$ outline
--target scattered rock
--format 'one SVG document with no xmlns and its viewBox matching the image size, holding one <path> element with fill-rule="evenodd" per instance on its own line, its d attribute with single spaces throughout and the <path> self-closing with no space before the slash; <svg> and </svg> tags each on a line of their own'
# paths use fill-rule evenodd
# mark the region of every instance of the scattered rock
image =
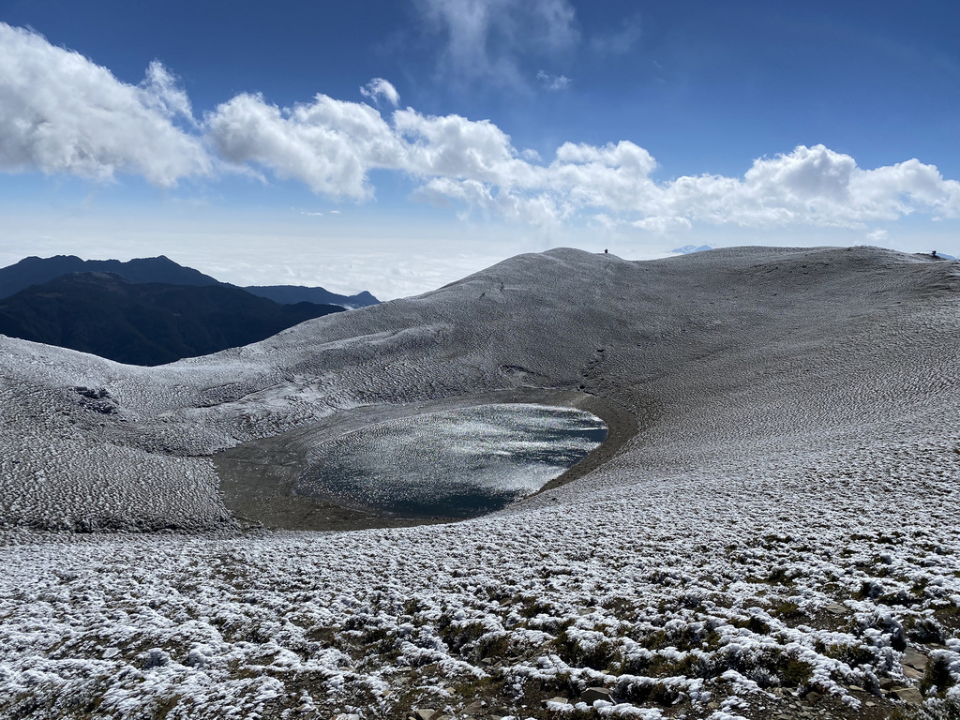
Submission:
<svg viewBox="0 0 960 720">
<path fill-rule="evenodd" d="M 111 397 L 110 393 L 104 388 L 88 388 L 84 386 L 78 386 L 73 389 L 80 395 L 88 399 L 99 400 Z"/>
<path fill-rule="evenodd" d="M 427 708 L 423 708 L 414 710 L 414 717 L 418 720 L 430 720 L 433 718 L 437 711 L 433 709 Z"/>
<path fill-rule="evenodd" d="M 463 712 L 468 715 L 475 715 L 481 713 L 485 705 L 482 700 L 475 700 L 464 707 Z"/>
<path fill-rule="evenodd" d="M 544 701 L 543 704 L 545 706 L 549 703 L 568 704 L 568 698 L 560 696 L 556 696 Z"/>
<path fill-rule="evenodd" d="M 899 700 L 909 704 L 918 704 L 922 703 L 922 696 L 920 692 L 917 688 L 909 687 L 904 688 L 897 688 L 890 693 Z"/>
<path fill-rule="evenodd" d="M 904 665 L 902 667 L 902 671 L 905 677 L 911 680 L 918 680 L 923 677 L 924 673 L 917 669 L 913 667 Z"/>
<path fill-rule="evenodd" d="M 589 687 L 580 695 L 580 700 L 590 705 L 599 700 L 611 702 L 611 694 L 609 690 L 603 687 Z"/>
<path fill-rule="evenodd" d="M 834 615 L 842 615 L 847 614 L 848 610 L 845 606 L 838 603 L 831 603 L 825 606 L 825 610 L 830 613 Z"/>
<path fill-rule="evenodd" d="M 118 409 L 118 402 L 114 399 L 106 388 L 88 388 L 84 386 L 77 386 L 71 389 L 80 396 L 79 405 L 85 409 L 108 415 L 117 413 Z"/>
<path fill-rule="evenodd" d="M 902 666 L 906 666 L 914 668 L 922 672 L 926 667 L 928 659 L 926 655 L 909 646 L 904 652 L 901 662 Z"/>
<path fill-rule="evenodd" d="M 806 699 L 809 703 L 814 704 L 818 702 L 821 698 L 821 694 L 815 691 L 812 691 L 806 694 Z"/>
<path fill-rule="evenodd" d="M 890 690 L 896 687 L 896 682 L 891 678 L 884 678 L 879 681 L 879 685 L 882 690 Z"/>
</svg>

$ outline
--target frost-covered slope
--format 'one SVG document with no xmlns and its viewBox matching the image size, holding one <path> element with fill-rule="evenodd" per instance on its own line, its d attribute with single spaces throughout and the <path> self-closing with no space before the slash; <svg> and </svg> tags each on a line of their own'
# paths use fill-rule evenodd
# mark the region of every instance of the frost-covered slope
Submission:
<svg viewBox="0 0 960 720">
<path fill-rule="evenodd" d="M 954 351 L 956 265 L 873 249 L 831 250 L 748 249 L 719 251 L 657 262 L 635 263 L 569 250 L 517 257 L 431 294 L 301 324 L 261 343 L 147 371 L 44 346 L 4 339 L 0 367 L 2 406 L 0 514 L 9 523 L 68 525 L 124 524 L 191 527 L 221 521 L 210 462 L 196 457 L 256 437 L 271 436 L 345 407 L 441 398 L 520 386 L 582 388 L 628 407 L 644 425 L 628 464 L 649 463 L 660 471 L 711 455 L 721 460 L 742 443 L 773 448 L 812 432 L 812 444 L 869 424 L 888 434 L 914 413 L 924 417 L 955 399 L 957 355 Z M 106 389 L 110 406 L 99 407 L 70 388 Z"/>
<path fill-rule="evenodd" d="M 271 534 L 229 539 L 92 538 L 69 546 L 50 538 L 2 550 L 8 573 L 0 583 L 0 686 L 14 699 L 0 709 L 39 717 L 82 716 L 90 702 L 105 716 L 218 717 L 230 708 L 271 718 L 298 709 L 307 718 L 356 707 L 367 717 L 393 717 L 419 704 L 486 718 L 502 706 L 525 717 L 589 711 L 540 701 L 556 694 L 575 702 L 587 685 L 606 685 L 616 705 L 605 714 L 766 717 L 773 712 L 885 717 L 910 681 L 903 643 L 920 649 L 940 687 L 923 686 L 934 698 L 959 671 L 960 569 L 958 415 L 960 389 L 958 265 L 869 248 L 796 250 L 730 249 L 641 264 L 569 250 L 520 256 L 430 294 L 310 321 L 252 346 L 152 369 L 128 367 L 57 349 L 1 338 L 0 512 L 8 522 L 47 526 L 221 527 L 227 520 L 208 453 L 246 440 L 272 436 L 358 405 L 423 401 L 522 387 L 582 389 L 636 416 L 641 430 L 614 459 L 587 476 L 487 518 L 454 525 L 336 535 Z"/>
</svg>

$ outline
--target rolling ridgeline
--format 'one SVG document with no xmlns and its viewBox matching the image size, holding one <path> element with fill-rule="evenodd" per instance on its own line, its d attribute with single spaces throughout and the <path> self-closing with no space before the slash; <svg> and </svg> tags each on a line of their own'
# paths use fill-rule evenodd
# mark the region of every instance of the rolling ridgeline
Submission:
<svg viewBox="0 0 960 720">
<path fill-rule="evenodd" d="M 31 257 L 0 270 L 0 334 L 90 353 L 123 363 L 150 366 L 206 354 L 263 340 L 303 321 L 352 308 L 378 304 L 376 298 L 366 292 L 353 296 L 340 296 L 320 288 L 289 286 L 242 288 L 227 284 L 163 257 L 130 260 L 85 261 L 72 255 L 45 259 Z"/>
<path fill-rule="evenodd" d="M 428 294 L 310 320 L 258 343 L 157 367 L 124 366 L 87 354 L 0 336 L 0 716 L 41 720 L 109 718 L 474 718 L 701 720 L 856 720 L 956 718 L 960 709 L 960 447 L 956 418 L 960 400 L 960 263 L 870 248 L 731 248 L 642 263 L 568 249 L 516 257 Z M 386 421 L 470 408 L 493 401 L 582 406 L 604 419 L 611 432 L 574 481 L 550 486 L 496 513 L 456 523 L 337 532 L 242 529 L 240 517 L 256 511 L 266 527 L 302 527 L 274 521 L 337 513 L 331 503 L 310 509 L 296 493 L 299 475 L 324 459 L 311 450 L 352 430 L 379 433 Z M 290 471 L 266 488 L 267 470 Z"/>
</svg>

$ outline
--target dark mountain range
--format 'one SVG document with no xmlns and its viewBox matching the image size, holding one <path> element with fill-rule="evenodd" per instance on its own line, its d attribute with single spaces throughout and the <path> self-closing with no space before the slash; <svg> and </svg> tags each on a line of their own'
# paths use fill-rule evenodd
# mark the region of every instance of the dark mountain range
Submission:
<svg viewBox="0 0 960 720">
<path fill-rule="evenodd" d="M 365 291 L 355 295 L 347 296 L 332 293 L 320 287 L 310 287 L 283 285 L 279 286 L 248 286 L 243 289 L 255 295 L 267 298 L 282 304 L 291 304 L 299 302 L 308 302 L 320 304 L 331 304 L 340 305 L 352 309 L 379 304 L 380 301 L 371 294 Z"/>
<path fill-rule="evenodd" d="M 343 310 L 340 306 L 305 303 L 282 305 L 235 287 L 220 284 L 194 285 L 132 282 L 116 274 L 87 272 L 67 275 L 39 285 L 34 285 L 0 300 L 0 334 L 91 353 L 127 364 L 156 365 L 171 362 L 181 358 L 207 354 L 262 340 L 303 321 Z"/>
<path fill-rule="evenodd" d="M 113 273 L 133 283 L 158 283 L 188 286 L 209 286 L 238 287 L 227 283 L 221 282 L 192 268 L 180 265 L 164 256 L 131 260 L 124 262 L 116 260 L 84 260 L 78 257 L 61 255 L 49 258 L 29 257 L 13 265 L 0 269 L 0 298 L 8 297 L 30 286 L 45 283 L 67 274 L 88 272 Z M 257 296 L 267 298 L 281 304 L 293 304 L 304 302 L 315 304 L 332 304 L 353 309 L 378 304 L 378 300 L 367 291 L 351 296 L 338 295 L 319 287 L 283 286 L 252 286 L 243 289 Z"/>
<path fill-rule="evenodd" d="M 8 297 L 28 287 L 48 282 L 62 276 L 74 273 L 112 273 L 134 283 L 161 283 L 175 285 L 198 286 L 221 285 L 219 281 L 192 268 L 182 266 L 164 256 L 153 258 L 134 259 L 126 262 L 115 260 L 84 260 L 78 257 L 61 255 L 49 258 L 29 257 L 13 265 L 0 269 L 0 298 Z"/>
</svg>

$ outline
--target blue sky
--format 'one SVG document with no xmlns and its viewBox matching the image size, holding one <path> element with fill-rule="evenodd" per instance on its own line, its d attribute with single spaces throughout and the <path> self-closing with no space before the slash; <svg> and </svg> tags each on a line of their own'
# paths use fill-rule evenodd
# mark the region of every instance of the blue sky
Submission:
<svg viewBox="0 0 960 720">
<path fill-rule="evenodd" d="M 319 284 L 342 292 L 368 289 L 385 298 L 425 291 L 519 252 L 566 245 L 639 259 L 664 255 L 677 246 L 865 244 L 960 255 L 960 42 L 960 5 L 953 3 L 575 2 L 565 0 L 407 0 L 337 4 L 288 2 L 70 2 L 38 0 L 0 3 L 0 262 L 7 264 L 29 254 L 127 258 L 163 254 L 232 282 Z"/>
</svg>

